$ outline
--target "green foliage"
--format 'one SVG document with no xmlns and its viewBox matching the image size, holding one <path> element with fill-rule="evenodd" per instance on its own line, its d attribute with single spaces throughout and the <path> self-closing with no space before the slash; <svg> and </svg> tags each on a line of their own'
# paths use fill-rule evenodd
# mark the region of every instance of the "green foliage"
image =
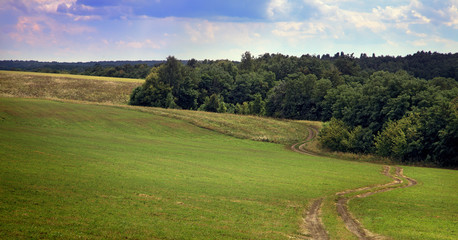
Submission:
<svg viewBox="0 0 458 240">
<path fill-rule="evenodd" d="M 353 128 L 349 134 L 348 141 L 348 150 L 349 152 L 358 153 L 372 153 L 373 151 L 374 145 L 373 147 L 374 136 L 372 132 L 369 128 L 363 128 L 362 126 L 358 126 L 354 128 Z"/>
<path fill-rule="evenodd" d="M 250 52 L 248 51 L 246 51 L 242 56 L 242 57 L 240 65 L 240 69 L 243 71 L 250 72 L 254 70 L 254 61 L 252 56 Z"/>
<path fill-rule="evenodd" d="M 308 119 L 312 120 L 317 119 L 316 114 L 316 102 L 314 102 L 314 90 L 317 79 L 316 76 L 311 74 L 305 75 L 300 73 L 290 75 L 271 90 L 267 100 L 267 115 L 277 117 L 299 119 Z"/>
<path fill-rule="evenodd" d="M 333 57 L 326 55 L 320 57 L 307 55 L 299 57 L 276 54 L 266 54 L 256 57 L 245 51 L 239 64 L 225 60 L 196 62 L 192 61 L 186 66 L 173 57 L 168 57 L 166 63 L 153 69 L 145 84 L 132 93 L 131 104 L 149 106 L 174 107 L 215 112 L 229 112 L 239 114 L 263 115 L 280 118 L 328 121 L 332 118 L 341 120 L 347 133 L 322 144 L 332 149 L 357 153 L 375 153 L 403 161 L 422 161 L 433 162 L 440 165 L 453 165 L 455 161 L 445 164 L 445 156 L 452 156 L 453 151 L 447 150 L 455 138 L 452 118 L 445 120 L 434 115 L 434 111 L 440 112 L 445 116 L 453 116 L 446 107 L 458 94 L 458 85 L 453 78 L 440 77 L 437 73 L 435 78 L 429 81 L 415 77 L 390 60 L 385 67 L 390 71 L 374 71 L 360 63 L 373 61 L 363 54 L 359 61 L 352 54 L 336 53 Z M 415 134 L 406 130 L 412 113 L 421 113 L 412 124 L 420 121 Z"/>
<path fill-rule="evenodd" d="M 227 108 L 221 96 L 214 94 L 210 95 L 212 96 L 206 98 L 204 103 L 200 108 L 200 109 L 205 111 L 212 112 L 225 113 L 227 110 Z"/>
<path fill-rule="evenodd" d="M 235 113 L 240 114 L 241 114 L 245 115 L 250 114 L 249 104 L 248 102 L 244 102 L 241 104 L 238 103 L 236 104 Z"/>
<path fill-rule="evenodd" d="M 259 93 L 254 96 L 254 100 L 251 102 L 250 103 L 250 112 L 251 114 L 263 116 L 265 113 L 265 103 L 262 99 L 261 95 Z"/>
<path fill-rule="evenodd" d="M 323 125 L 323 127 L 319 133 L 320 141 L 324 146 L 334 151 L 347 151 L 349 146 L 349 142 L 350 132 L 349 128 L 343 121 L 333 118 L 329 122 Z"/>
<path fill-rule="evenodd" d="M 172 108 L 176 108 L 176 104 L 175 104 L 171 86 L 160 81 L 155 73 L 151 73 L 148 77 L 143 85 L 136 88 L 131 94 L 129 104 L 134 105 L 155 107 Z"/>
<path fill-rule="evenodd" d="M 376 150 L 379 155 L 387 157 L 391 157 L 403 161 L 405 161 L 410 158 L 413 158 L 415 153 L 421 153 L 422 141 L 421 136 L 419 130 L 421 127 L 418 114 L 409 114 L 409 115 L 397 121 L 389 121 L 385 129 L 378 134 L 375 138 L 375 142 Z"/>
<path fill-rule="evenodd" d="M 457 94 L 453 100 L 449 102 L 448 100 L 444 99 L 439 103 L 425 110 L 422 114 L 420 120 L 421 126 L 420 130 L 422 135 L 424 147 L 421 153 L 422 157 L 427 160 L 441 166 L 458 166 L 458 148 L 455 146 L 458 141 L 458 103 L 457 99 L 458 93 L 458 88 L 455 88 Z"/>
<path fill-rule="evenodd" d="M 345 55 L 341 56 L 335 60 L 334 64 L 341 73 L 347 75 L 357 75 L 360 70 L 359 66 L 358 66 L 356 61 L 354 57 L 352 56 L 348 56 Z"/>
</svg>

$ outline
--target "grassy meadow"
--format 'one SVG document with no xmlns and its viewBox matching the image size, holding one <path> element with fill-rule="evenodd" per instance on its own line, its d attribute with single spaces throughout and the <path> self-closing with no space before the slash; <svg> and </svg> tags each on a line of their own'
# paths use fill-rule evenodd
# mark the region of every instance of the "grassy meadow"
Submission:
<svg viewBox="0 0 458 240">
<path fill-rule="evenodd" d="M 380 174 L 381 166 L 301 155 L 284 149 L 283 145 L 239 139 L 198 127 L 184 121 L 118 107 L 77 104 L 33 99 L 1 98 L 0 152 L 0 213 L 3 217 L 0 221 L 0 238 L 96 238 L 200 239 L 205 238 L 232 239 L 284 239 L 298 234 L 301 216 L 310 200 L 325 195 L 332 195 L 339 190 L 390 181 Z"/>
<path fill-rule="evenodd" d="M 115 78 L 77 75 L 44 73 L 23 72 L 9 71 L 0 71 L 0 96 L 31 97 L 36 98 L 63 99 L 84 101 L 117 104 L 127 104 L 129 99 L 130 94 L 134 88 L 141 85 L 144 80 L 140 79 L 135 79 Z"/>
<path fill-rule="evenodd" d="M 291 120 L 262 117 L 248 115 L 228 114 L 220 114 L 216 113 L 187 110 L 183 110 L 143 107 L 128 106 L 127 108 L 156 115 L 183 120 L 196 126 L 218 132 L 227 135 L 243 139 L 248 139 L 256 141 L 269 142 L 290 145 L 298 142 L 307 138 L 309 126 L 321 127 L 321 122 L 313 121 Z M 117 107 L 126 108 L 126 106 L 119 106 Z"/>
<path fill-rule="evenodd" d="M 322 218 L 331 239 L 356 239 L 346 228 L 335 209 L 335 192 L 392 181 L 381 173 L 383 165 L 303 155 L 288 150 L 288 145 L 306 138 L 309 125 L 322 126 L 319 122 L 284 120 L 251 116 L 128 106 L 125 105 L 131 90 L 141 84 L 141 80 L 133 80 L 50 74 L 0 71 L 0 117 L 0 228 L 0 239 L 126 239 L 285 239 L 305 237 L 301 225 L 303 215 L 312 199 L 323 197 Z M 458 239 L 457 170 L 411 167 L 403 167 L 406 175 L 419 181 L 416 186 L 394 190 L 350 201 L 349 206 L 354 215 L 371 231 L 395 239 Z"/>
<path fill-rule="evenodd" d="M 358 219 L 368 228 L 377 233 L 397 239 L 438 239 L 458 239 L 458 175 L 456 170 L 439 169 L 415 167 L 404 167 L 404 174 L 415 178 L 420 184 L 411 188 L 398 189 L 350 201 L 350 207 Z"/>
</svg>

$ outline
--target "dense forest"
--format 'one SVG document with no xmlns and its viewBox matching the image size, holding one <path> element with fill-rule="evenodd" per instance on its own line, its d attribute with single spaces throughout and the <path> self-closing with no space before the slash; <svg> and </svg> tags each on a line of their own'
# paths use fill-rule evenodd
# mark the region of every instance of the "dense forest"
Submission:
<svg viewBox="0 0 458 240">
<path fill-rule="evenodd" d="M 391 158 L 403 162 L 421 162 L 443 166 L 456 167 L 458 162 L 458 80 L 458 54 L 444 54 L 420 52 L 410 56 L 396 58 L 392 57 L 369 57 L 362 55 L 359 59 L 343 53 L 333 55 L 315 56 L 305 55 L 298 57 L 279 54 L 266 54 L 255 57 L 246 51 L 239 62 L 223 60 L 217 61 L 199 61 L 192 59 L 184 63 L 171 56 L 165 63 L 153 67 L 149 73 L 144 84 L 134 90 L 129 103 L 133 105 L 188 109 L 207 111 L 259 115 L 279 118 L 317 120 L 327 122 L 320 133 L 322 145 L 332 150 L 356 153 L 369 153 Z"/>
</svg>

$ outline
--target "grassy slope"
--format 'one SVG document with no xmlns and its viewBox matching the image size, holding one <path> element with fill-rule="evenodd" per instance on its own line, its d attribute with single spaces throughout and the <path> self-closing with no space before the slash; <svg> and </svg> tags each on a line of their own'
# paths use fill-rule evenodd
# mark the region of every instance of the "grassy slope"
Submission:
<svg viewBox="0 0 458 240">
<path fill-rule="evenodd" d="M 282 145 L 237 139 L 204 129 L 182 121 L 147 113 L 114 107 L 64 103 L 31 99 L 0 98 L 0 216 L 0 238 L 141 238 L 186 239 L 193 238 L 282 239 L 298 231 L 301 215 L 309 200 L 324 195 L 331 195 L 340 190 L 387 181 L 379 172 L 381 166 L 305 156 L 284 150 Z"/>
<path fill-rule="evenodd" d="M 291 145 L 307 138 L 309 125 L 314 125 L 321 128 L 321 122 L 311 121 L 285 120 L 263 117 L 245 115 L 229 114 L 220 114 L 216 113 L 186 110 L 181 110 L 157 108 L 151 108 L 128 106 L 117 106 L 123 108 L 127 108 L 139 111 L 182 120 L 203 128 L 215 131 L 231 136 L 244 139 L 249 139 L 257 141 L 270 142 Z"/>
<path fill-rule="evenodd" d="M 395 239 L 458 239 L 458 173 L 454 170 L 438 169 L 414 167 L 404 167 L 405 174 L 414 178 L 420 183 L 413 187 L 395 190 L 371 196 L 366 198 L 354 200 L 350 202 L 350 207 L 357 217 L 362 220 L 362 223 L 374 232 L 393 237 Z"/>
<path fill-rule="evenodd" d="M 35 166 L 27 164 L 24 159 L 28 159 L 32 162 L 57 162 L 62 166 L 61 159 L 69 159 L 73 163 L 78 162 L 81 168 L 90 163 L 87 159 L 91 159 L 95 162 L 106 162 L 111 158 L 128 165 L 132 165 L 127 158 L 132 154 L 148 159 L 149 154 L 162 153 L 159 149 L 144 146 L 140 143 L 125 145 L 126 139 L 131 142 L 144 141 L 165 142 L 156 139 L 155 132 L 141 133 L 141 129 L 157 128 L 158 120 L 162 125 L 166 122 L 176 121 L 169 118 L 181 119 L 198 126 L 241 138 L 269 141 L 287 144 L 305 138 L 304 131 L 306 127 L 300 122 L 292 121 L 284 121 L 246 116 L 224 115 L 191 111 L 182 111 L 151 108 L 121 107 L 115 110 L 105 107 L 63 104 L 69 113 L 77 111 L 79 116 L 70 115 L 76 122 L 71 119 L 61 120 L 63 114 L 45 116 L 56 110 L 56 103 L 49 103 L 33 100 L 0 99 L 0 182 L 0 199 L 2 203 L 9 199 L 27 198 L 26 193 L 35 198 L 37 197 L 30 192 L 30 187 L 19 187 L 26 173 Z M 456 189 L 457 175 L 456 171 L 422 168 L 406 168 L 406 174 L 420 181 L 420 185 L 410 188 L 397 190 L 350 202 L 351 208 L 373 232 L 378 232 L 399 239 L 419 239 L 423 238 L 450 239 L 457 238 L 457 233 L 452 229 L 457 229 L 457 214 L 458 210 Z M 93 77 L 64 75 L 11 72 L 0 71 L 0 95 L 55 98 L 124 104 L 131 89 L 141 84 L 141 80 L 131 85 L 120 85 L 115 78 L 105 81 L 86 80 L 83 78 L 100 79 Z M 335 213 L 333 202 L 333 192 L 325 200 L 323 208 L 323 220 L 333 238 L 350 239 L 351 237 Z M 313 170 L 317 176 L 321 170 L 325 172 L 324 176 L 329 176 L 328 167 L 334 169 L 339 168 L 341 162 L 334 167 L 329 166 L 319 169 L 324 164 L 336 164 L 336 160 L 312 159 L 280 154 L 282 158 L 293 161 L 304 158 L 311 163 L 318 165 Z M 6 107 L 12 105 L 19 106 L 29 102 L 33 103 L 31 108 L 39 106 L 42 113 L 33 112 L 29 119 L 22 119 L 31 109 L 26 108 L 10 110 L 10 114 L 5 112 Z M 9 214 L 17 215 L 15 222 L 9 222 L 9 229 L 24 228 L 25 220 L 29 213 L 17 211 Z M 11 209 L 27 209 L 26 204 L 33 200 L 21 200 L 16 208 L 16 202 L 11 202 L 4 206 L 0 204 L 2 213 Z M 110 175 L 120 170 L 106 163 L 106 169 L 99 166 L 91 172 L 92 176 L 103 171 Z M 334 174 L 347 174 L 348 178 L 355 176 L 363 170 L 348 162 L 354 171 L 335 171 Z M 12 179 L 18 179 L 9 187 L 20 189 L 15 196 L 2 197 Z M 139 118 L 144 123 L 133 126 L 126 126 L 132 116 Z M 59 136 L 44 137 L 40 135 L 49 135 L 49 132 L 69 132 L 69 136 Z M 42 206 L 36 203 L 41 212 L 50 211 L 52 204 L 48 202 Z M 51 156 L 45 151 L 31 152 L 30 148 L 47 149 L 59 153 Z M 47 164 L 46 168 L 40 165 L 44 172 L 33 179 L 53 173 Z M 47 234 L 60 234 L 55 228 L 49 227 L 48 231 L 42 230 Z M 177 152 L 162 154 L 169 159 L 176 159 Z M 202 150 L 193 150 L 195 161 L 199 155 L 205 156 Z M 84 233 L 83 236 L 101 236 L 102 232 Z M 94 148 L 89 148 L 92 136 L 97 140 Z M 297 171 L 310 171 L 311 166 L 302 166 Z M 220 145 L 219 139 L 212 139 L 211 146 Z M 65 213 L 52 215 L 53 219 L 61 219 Z M 273 158 L 280 156 L 274 155 L 264 158 L 277 163 Z M 132 130 L 138 132 L 136 136 L 124 133 Z M 36 193 L 50 190 L 40 186 Z M 74 204 L 69 209 L 73 212 L 80 205 Z M 116 116 L 121 112 L 125 118 L 120 121 Z M 72 220 L 74 224 L 81 224 L 81 218 Z M 104 146 L 108 151 L 97 149 L 96 146 Z M 224 159 L 234 159 L 234 156 L 221 156 Z M 218 159 L 222 153 L 218 152 L 213 158 Z M 19 168 L 16 164 L 25 164 L 24 169 Z M 177 143 L 171 143 L 165 147 L 177 146 Z M 243 161 L 242 167 L 252 167 Z M 303 200 L 305 205 L 310 196 L 306 196 Z M 200 144 L 206 149 L 207 143 L 199 143 L 195 147 Z M 237 147 L 232 146 L 234 153 L 239 151 Z M 130 153 L 118 154 L 121 149 Z M 274 146 L 279 150 L 280 146 L 268 144 L 264 146 Z M 114 236 L 122 236 L 120 229 Z M 65 127 L 73 127 L 71 131 L 64 130 Z M 252 155 L 247 154 L 245 158 L 253 159 Z M 144 237 L 149 235 L 139 233 L 136 235 Z M 322 188 L 328 187 L 327 183 L 322 183 Z M 113 182 L 123 181 L 114 177 Z M 16 114 L 14 118 L 7 118 L 11 114 Z M 71 154 L 82 156 L 80 160 Z M 52 221 L 48 219 L 48 225 L 54 225 Z M 327 189 L 317 190 L 324 194 Z M 141 195 L 150 200 L 154 197 Z M 155 115 L 155 119 L 150 119 L 151 113 Z M 296 201 L 298 209 L 303 206 Z M 262 237 L 269 234 L 249 236 Z M 93 206 L 92 211 L 101 211 Z M 43 217 L 38 217 L 37 221 L 43 221 Z M 79 135 L 85 135 L 84 142 Z M 94 182 L 94 176 L 87 181 Z M 344 183 L 333 187 L 338 189 Z M 38 133 L 33 131 L 36 124 Z M 50 146 L 54 143 L 61 147 Z M 107 130 L 114 133 L 102 133 Z M 142 226 L 146 227 L 151 223 L 146 223 Z M 150 236 L 159 236 L 150 232 Z M 110 121 L 113 116 L 116 122 Z M 145 166 L 136 163 L 140 168 Z M 1 226 L 0 235 L 4 232 Z M 183 122 L 177 121 L 181 127 Z M 196 138 L 190 134 L 188 138 Z M 48 180 L 40 180 L 49 184 Z M 296 209 L 296 217 L 300 211 Z M 160 160 L 153 158 L 155 163 Z M 288 226 L 293 229 L 290 221 Z M 115 125 L 123 123 L 122 127 Z M 186 123 L 189 128 L 195 128 Z M 158 175 L 158 180 L 164 176 Z M 70 228 L 65 233 L 70 234 Z M 149 179 L 153 178 L 144 173 Z M 163 140 L 167 138 L 161 134 Z M 75 188 L 82 188 L 81 184 Z M 97 228 L 100 229 L 101 220 Z M 85 150 L 82 154 L 79 149 Z M 52 142 L 42 141 L 48 139 Z M 181 159 L 174 161 L 180 163 Z M 43 117 L 42 121 L 36 120 Z M 84 123 L 79 123 L 82 118 Z M 323 180 L 319 177 L 316 181 Z M 15 125 L 10 121 L 16 121 Z M 53 195 L 52 191 L 47 195 Z M 58 178 L 57 172 L 54 177 Z M 131 111 L 125 109 L 135 109 Z M 140 182 L 137 178 L 135 182 Z M 13 221 L 12 217 L 8 221 Z M 137 177 L 134 173 L 133 178 Z"/>
<path fill-rule="evenodd" d="M 0 71 L 0 96 L 32 97 L 41 98 L 45 98 L 64 99 L 117 104 L 127 104 L 130 94 L 134 88 L 142 84 L 143 80 L 137 79 L 112 78 L 104 77 L 88 76 L 63 74 L 33 73 L 29 72 Z"/>
<path fill-rule="evenodd" d="M 44 77 L 63 78 L 69 79 L 73 79 L 82 80 L 80 79 L 95 80 L 110 81 L 119 82 L 143 83 L 144 79 L 119 78 L 115 77 L 92 76 L 84 75 L 67 74 L 55 73 L 50 73 L 30 72 L 14 71 L 0 70 L 0 74 L 12 75 L 23 76 Z"/>
</svg>

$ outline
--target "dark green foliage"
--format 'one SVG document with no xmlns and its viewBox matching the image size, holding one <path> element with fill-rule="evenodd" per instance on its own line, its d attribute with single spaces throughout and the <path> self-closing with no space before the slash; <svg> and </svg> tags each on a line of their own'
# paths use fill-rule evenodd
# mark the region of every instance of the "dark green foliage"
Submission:
<svg viewBox="0 0 458 240">
<path fill-rule="evenodd" d="M 411 114 L 397 121 L 389 121 L 384 130 L 380 132 L 375 139 L 376 153 L 382 156 L 391 157 L 398 160 L 405 161 L 408 159 L 415 159 L 420 156 L 413 156 L 420 153 L 422 149 L 421 134 L 419 130 L 420 126 L 419 118 L 418 114 Z"/>
<path fill-rule="evenodd" d="M 374 145 L 373 147 L 374 136 L 372 131 L 368 128 L 364 128 L 360 126 L 356 126 L 349 134 L 348 141 L 348 150 L 349 152 L 358 153 L 370 153 L 373 151 Z"/>
<path fill-rule="evenodd" d="M 434 53 L 421 51 L 414 54 L 403 57 L 382 56 L 364 57 L 357 60 L 362 69 L 366 69 L 369 71 L 378 71 L 382 70 L 391 72 L 395 72 L 400 70 L 404 70 L 415 77 L 427 79 L 432 79 L 436 77 L 443 77 L 458 80 L 458 53 L 453 53 L 443 54 L 435 52 Z"/>
<path fill-rule="evenodd" d="M 241 62 L 239 66 L 242 71 L 250 72 L 254 70 L 254 61 L 252 56 L 250 52 L 248 51 L 247 50 L 242 56 Z"/>
<path fill-rule="evenodd" d="M 324 110 L 329 112 L 341 122 L 332 121 L 323 128 L 322 144 L 333 150 L 361 153 L 369 153 L 373 152 L 381 156 L 388 157 L 404 162 L 427 162 L 442 166 L 454 166 L 458 165 L 456 142 L 458 134 L 457 127 L 456 99 L 458 98 L 458 89 L 449 80 L 440 79 L 430 82 L 413 77 L 402 71 L 394 74 L 386 72 L 376 72 L 364 83 L 349 84 L 340 86 L 336 89 L 329 90 L 323 102 Z M 336 133 L 336 136 L 329 136 Z"/>
<path fill-rule="evenodd" d="M 254 99 L 251 103 L 250 101 L 250 113 L 255 115 L 259 115 L 261 116 L 265 114 L 265 103 L 262 99 L 261 94 L 257 93 L 259 94 L 255 94 Z"/>
<path fill-rule="evenodd" d="M 175 108 L 177 107 L 174 101 L 174 98 L 172 94 L 172 88 L 168 85 L 161 82 L 156 78 L 154 76 L 150 75 L 142 86 L 136 88 L 131 94 L 129 104 L 132 105 L 169 108 Z"/>
<path fill-rule="evenodd" d="M 215 64 L 211 64 L 209 65 L 205 65 L 201 67 L 198 71 L 200 76 L 200 80 L 198 86 L 201 93 L 202 97 L 210 96 L 213 94 L 218 94 L 226 98 L 229 94 L 233 87 L 234 79 L 222 66 Z"/>
<path fill-rule="evenodd" d="M 272 89 L 267 100 L 267 115 L 277 117 L 299 119 L 308 119 L 315 120 L 319 118 L 320 114 L 317 115 L 317 104 L 314 91 L 317 80 L 316 76 L 312 74 L 306 75 L 299 73 L 291 74 Z"/>
<path fill-rule="evenodd" d="M 210 112 L 214 112 L 225 113 L 227 110 L 226 104 L 224 102 L 221 97 L 221 96 L 214 94 L 213 93 L 210 97 L 206 97 L 205 101 L 203 105 L 201 105 L 200 110 L 202 110 Z"/>
<path fill-rule="evenodd" d="M 134 90 L 131 97 L 130 103 L 134 105 L 153 106 L 242 114 L 262 115 L 282 118 L 330 121 L 321 132 L 322 145 L 336 151 L 343 151 L 357 153 L 372 153 L 406 162 L 428 162 L 443 166 L 456 166 L 456 141 L 457 135 L 456 104 L 458 93 L 458 85 L 453 71 L 436 71 L 432 74 L 425 75 L 416 63 L 421 63 L 426 65 L 440 62 L 450 67 L 457 55 L 441 55 L 426 53 L 418 53 L 405 58 L 381 57 L 368 57 L 364 54 L 358 59 L 342 52 L 334 55 L 313 56 L 305 55 L 298 57 L 279 54 L 265 54 L 258 57 L 252 56 L 250 52 L 245 52 L 242 56 L 240 64 L 226 60 L 213 61 L 209 60 L 199 61 L 192 59 L 185 64 L 173 57 L 168 57 L 165 63 L 152 69 L 144 85 Z M 427 80 L 415 76 L 426 76 Z M 438 61 L 430 62 L 433 58 Z M 387 71 L 374 71 L 382 69 Z"/>
<path fill-rule="evenodd" d="M 327 147 L 334 151 L 347 151 L 348 149 L 350 133 L 349 128 L 343 121 L 332 118 L 329 122 L 325 124 L 319 134 L 321 143 L 326 147 Z"/>
</svg>

